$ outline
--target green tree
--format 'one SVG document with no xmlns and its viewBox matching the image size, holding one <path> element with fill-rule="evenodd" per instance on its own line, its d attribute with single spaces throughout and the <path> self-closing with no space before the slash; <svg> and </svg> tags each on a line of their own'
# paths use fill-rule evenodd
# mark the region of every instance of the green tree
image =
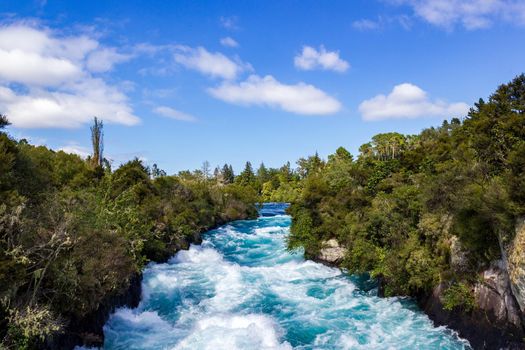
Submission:
<svg viewBox="0 0 525 350">
<path fill-rule="evenodd" d="M 236 181 L 240 184 L 244 186 L 254 186 L 256 178 L 251 164 L 248 160 L 248 162 L 246 162 L 244 170 L 237 176 Z"/>
<path fill-rule="evenodd" d="M 0 130 L 5 128 L 6 126 L 10 125 L 10 124 L 6 115 L 4 115 L 0 114 Z"/>
<path fill-rule="evenodd" d="M 103 121 L 98 119 L 97 117 L 94 117 L 94 122 L 90 129 L 91 131 L 91 137 L 93 152 L 91 159 L 94 167 L 101 167 L 103 163 L 103 151 L 104 147 L 103 140 Z"/>
<path fill-rule="evenodd" d="M 221 170 L 225 185 L 226 184 L 230 184 L 234 182 L 235 176 L 232 166 L 225 163 Z"/>
</svg>

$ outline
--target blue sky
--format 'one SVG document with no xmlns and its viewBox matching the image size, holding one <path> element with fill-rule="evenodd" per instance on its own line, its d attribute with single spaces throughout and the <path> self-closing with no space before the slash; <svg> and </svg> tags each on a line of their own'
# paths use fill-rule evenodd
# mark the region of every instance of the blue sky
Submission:
<svg viewBox="0 0 525 350">
<path fill-rule="evenodd" d="M 180 170 L 199 168 L 206 159 L 213 166 L 229 162 L 239 171 L 246 160 L 275 167 L 316 152 L 325 157 L 341 145 L 356 155 L 358 147 L 379 132 L 416 133 L 426 127 L 438 125 L 446 118 L 464 115 L 469 105 L 494 91 L 498 85 L 525 71 L 525 2 L 513 0 L 423 0 L 286 1 L 18 1 L 5 0 L 0 3 L 0 109 L 12 120 L 11 135 L 54 148 L 84 154 L 89 151 L 89 125 L 94 114 L 105 121 L 105 155 L 117 164 L 137 156 L 172 173 Z"/>
</svg>

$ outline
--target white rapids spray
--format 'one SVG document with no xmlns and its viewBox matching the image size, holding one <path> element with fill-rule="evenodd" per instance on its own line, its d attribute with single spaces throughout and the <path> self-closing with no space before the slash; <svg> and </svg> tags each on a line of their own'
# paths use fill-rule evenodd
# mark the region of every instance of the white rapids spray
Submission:
<svg viewBox="0 0 525 350">
<path fill-rule="evenodd" d="M 144 273 L 142 301 L 137 309 L 122 308 L 116 311 L 105 326 L 105 349 L 183 349 L 224 350 L 323 349 L 469 349 L 468 344 L 446 328 L 433 326 L 431 322 L 408 298 L 376 298 L 374 289 L 363 287 L 371 282 L 343 274 L 340 270 L 309 261 L 305 261 L 301 252 L 293 254 L 285 249 L 285 240 L 289 230 L 290 218 L 284 214 L 247 221 L 240 221 L 209 232 L 201 246 L 191 246 L 189 250 L 179 252 L 166 264 L 149 264 Z"/>
</svg>

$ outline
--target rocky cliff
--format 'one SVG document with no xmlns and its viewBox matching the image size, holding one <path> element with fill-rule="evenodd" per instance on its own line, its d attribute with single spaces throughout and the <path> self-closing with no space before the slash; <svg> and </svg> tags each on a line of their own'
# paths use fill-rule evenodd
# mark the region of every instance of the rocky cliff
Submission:
<svg viewBox="0 0 525 350">
<path fill-rule="evenodd" d="M 444 306 L 444 295 L 448 286 L 444 283 L 437 286 L 430 295 L 422 295 L 417 299 L 422 308 L 437 325 L 445 325 L 457 331 L 460 336 L 469 340 L 474 349 L 524 349 L 525 345 L 523 341 L 525 334 L 522 319 L 523 315 L 511 290 L 508 273 L 503 267 L 503 261 L 494 263 L 490 268 L 480 273 L 479 282 L 475 284 L 473 291 L 475 303 L 475 307 L 469 311 L 459 308 L 447 311 Z"/>
<path fill-rule="evenodd" d="M 420 306 L 437 325 L 445 325 L 457 331 L 460 336 L 469 340 L 474 349 L 525 349 L 525 218 L 517 222 L 515 234 L 501 237 L 500 242 L 502 249 L 502 259 L 494 262 L 487 268 L 479 272 L 471 291 L 474 298 L 474 307 L 471 311 L 460 308 L 448 310 L 444 307 L 444 296 L 449 284 L 441 283 L 429 294 L 418 295 L 417 300 Z M 339 265 L 343 260 L 347 249 L 339 244 L 335 238 L 322 242 L 322 247 L 317 255 L 313 259 L 322 263 L 333 266 Z M 462 249 L 461 244 L 456 236 L 450 236 L 449 243 L 450 253 L 450 266 L 458 273 L 468 273 L 468 253 Z M 380 282 L 379 290 L 381 294 L 382 287 Z"/>
<path fill-rule="evenodd" d="M 441 325 L 446 325 L 455 330 L 463 337 L 469 340 L 475 349 L 525 349 L 525 224 L 525 220 L 521 219 L 517 222 L 515 232 L 498 234 L 501 251 L 501 260 L 495 261 L 487 268 L 479 272 L 477 281 L 472 288 L 474 299 L 474 308 L 470 311 L 460 309 L 446 310 L 443 305 L 444 295 L 448 285 L 443 283 L 437 286 L 430 295 L 419 296 L 419 303 L 433 321 Z M 449 241 L 451 257 L 450 262 L 452 269 L 458 273 L 465 273 L 467 269 L 468 254 L 462 249 L 459 241 L 454 235 Z"/>
<path fill-rule="evenodd" d="M 525 314 L 525 218 L 520 218 L 517 223 L 515 234 L 509 245 L 505 249 L 504 256 L 506 259 L 506 265 L 509 274 L 512 291 L 521 310 Z"/>
</svg>

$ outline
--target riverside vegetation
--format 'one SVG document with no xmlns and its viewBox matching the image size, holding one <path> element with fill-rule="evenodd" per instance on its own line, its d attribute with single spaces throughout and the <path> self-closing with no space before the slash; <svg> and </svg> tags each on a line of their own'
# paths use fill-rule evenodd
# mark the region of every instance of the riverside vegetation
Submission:
<svg viewBox="0 0 525 350">
<path fill-rule="evenodd" d="M 522 343 L 515 348 L 523 348 L 523 327 L 525 296 L 523 287 L 525 250 L 521 229 L 525 211 L 525 75 L 520 75 L 508 84 L 501 85 L 487 101 L 480 99 L 463 120 L 444 121 L 441 126 L 423 130 L 420 134 L 407 136 L 396 133 L 378 134 L 361 147 L 357 159 L 341 147 L 324 162 L 316 156 L 308 158 L 301 194 L 291 207 L 292 223 L 289 248 L 304 247 L 307 256 L 317 257 L 328 240 L 335 239 L 347 250 L 339 263 L 351 273 L 369 273 L 380 280 L 385 295 L 429 296 L 439 287 L 439 302 L 446 311 L 454 312 L 460 319 L 472 314 L 471 324 L 485 320 L 502 329 L 500 333 L 490 334 L 481 329 L 474 329 L 470 340 L 483 337 L 474 347 L 499 348 L 500 344 L 488 344 L 510 337 Z M 521 307 L 521 312 L 516 306 L 516 301 Z"/>
<path fill-rule="evenodd" d="M 516 222 L 525 216 L 525 74 L 498 88 L 488 101 L 480 99 L 465 118 L 446 121 L 439 127 L 423 130 L 419 135 L 380 134 L 361 147 L 356 159 L 342 147 L 324 161 L 317 154 L 299 160 L 295 169 L 288 163 L 279 168 L 268 168 L 262 163 L 256 171 L 248 161 L 240 174 L 235 175 L 231 166 L 227 164 L 212 171 L 207 161 L 200 170 L 168 176 L 154 164 L 150 170 L 137 158 L 113 170 L 103 156 L 102 125 L 97 119 L 92 127 L 93 153 L 86 161 L 77 156 L 30 145 L 24 140 L 16 141 L 0 131 L 0 337 L 4 348 L 41 348 L 58 334 L 67 332 L 70 320 L 79 319 L 95 310 L 110 296 L 122 293 L 146 262 L 164 260 L 178 250 L 199 239 L 199 232 L 228 221 L 256 216 L 256 202 L 282 201 L 291 203 L 292 224 L 288 244 L 290 251 L 303 246 L 306 257 L 317 258 L 327 241 L 335 239 L 344 248 L 345 254 L 338 264 L 352 273 L 369 273 L 378 280 L 385 295 L 429 295 L 438 286 L 442 286 L 442 308 L 462 314 L 473 314 L 477 308 L 475 290 L 482 272 L 503 258 L 515 237 Z M 7 119 L 2 117 L 1 128 L 7 126 Z"/>
<path fill-rule="evenodd" d="M 15 141 L 4 132 L 0 133 L 0 349 L 24 349 L 48 347 L 57 347 L 56 338 L 79 331 L 70 327 L 99 309 L 109 298 L 123 294 L 148 260 L 163 261 L 178 250 L 197 240 L 200 232 L 232 220 L 255 217 L 257 213 L 255 205 L 256 197 L 254 190 L 228 181 L 218 183 L 207 178 L 200 172 L 183 172 L 177 176 L 167 176 L 155 166 L 150 170 L 137 158 L 113 171 L 103 156 L 102 123 L 96 120 L 92 129 L 94 152 L 90 158 L 83 160 L 79 156 L 30 145 L 25 140 Z M 7 117 L 1 116 L 1 128 L 8 125 Z"/>
</svg>

